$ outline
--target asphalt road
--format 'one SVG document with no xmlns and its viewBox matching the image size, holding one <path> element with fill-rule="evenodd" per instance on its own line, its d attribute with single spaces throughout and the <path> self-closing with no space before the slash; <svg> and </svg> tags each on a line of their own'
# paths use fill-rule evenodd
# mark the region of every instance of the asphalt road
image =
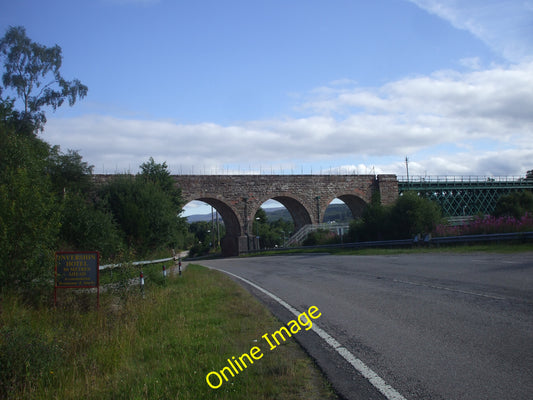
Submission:
<svg viewBox="0 0 533 400">
<path fill-rule="evenodd" d="M 443 399 L 456 400 L 497 399 L 533 399 L 533 253 L 509 255 L 485 254 L 435 254 L 384 256 L 352 256 L 306 255 L 229 259 L 202 261 L 202 265 L 231 272 L 273 293 L 299 311 L 304 311 L 314 304 L 323 314 L 314 322 L 406 399 Z M 315 333 L 311 331 L 294 335 L 321 367 L 343 399 L 382 399 L 386 398 L 344 359 Z M 235 278 L 256 295 L 285 323 L 295 318 L 274 300 L 247 284 Z"/>
</svg>

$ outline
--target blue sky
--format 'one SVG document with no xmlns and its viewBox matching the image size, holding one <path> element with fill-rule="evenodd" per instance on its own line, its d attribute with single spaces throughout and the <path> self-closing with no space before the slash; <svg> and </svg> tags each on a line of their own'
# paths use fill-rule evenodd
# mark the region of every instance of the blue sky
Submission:
<svg viewBox="0 0 533 400">
<path fill-rule="evenodd" d="M 78 78 L 89 87 L 89 95 L 73 107 L 64 106 L 53 114 L 51 110 L 42 138 L 66 150 L 77 149 L 98 173 L 137 172 L 139 165 L 151 156 L 158 162 L 166 162 L 173 173 L 336 173 L 343 172 L 405 174 L 404 158 L 408 155 L 410 174 L 433 175 L 524 175 L 533 165 L 533 0 L 320 0 L 209 0 L 187 1 L 159 0 L 71 0 L 65 1 L 1 0 L 0 31 L 4 32 L 9 26 L 24 25 L 30 38 L 42 44 L 61 46 L 64 58 L 62 72 L 67 79 Z"/>
</svg>

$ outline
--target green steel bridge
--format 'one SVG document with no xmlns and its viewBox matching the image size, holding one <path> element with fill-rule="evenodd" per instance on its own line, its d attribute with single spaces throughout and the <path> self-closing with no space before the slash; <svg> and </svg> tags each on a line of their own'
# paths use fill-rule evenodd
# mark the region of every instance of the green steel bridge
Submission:
<svg viewBox="0 0 533 400">
<path fill-rule="evenodd" d="M 408 191 L 416 191 L 418 195 L 435 201 L 441 205 L 445 217 L 453 217 L 470 216 L 480 214 L 489 214 L 493 212 L 497 201 L 501 196 L 514 192 L 526 190 L 533 191 L 533 179 L 520 177 L 494 177 L 472 176 L 422 176 L 398 177 L 399 195 Z"/>
</svg>

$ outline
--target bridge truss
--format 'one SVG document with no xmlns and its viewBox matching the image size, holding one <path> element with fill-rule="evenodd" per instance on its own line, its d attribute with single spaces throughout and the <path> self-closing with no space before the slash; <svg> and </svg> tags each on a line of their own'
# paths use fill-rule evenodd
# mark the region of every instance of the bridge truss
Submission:
<svg viewBox="0 0 533 400">
<path fill-rule="evenodd" d="M 408 178 L 404 177 L 398 177 L 399 195 L 409 191 L 416 191 L 418 195 L 435 201 L 441 205 L 444 217 L 451 217 L 468 216 L 480 214 L 489 214 L 493 212 L 497 201 L 501 196 L 514 192 L 526 190 L 533 190 L 533 179 L 527 179 L 519 177 L 493 177 L 471 176 L 412 176 Z"/>
</svg>

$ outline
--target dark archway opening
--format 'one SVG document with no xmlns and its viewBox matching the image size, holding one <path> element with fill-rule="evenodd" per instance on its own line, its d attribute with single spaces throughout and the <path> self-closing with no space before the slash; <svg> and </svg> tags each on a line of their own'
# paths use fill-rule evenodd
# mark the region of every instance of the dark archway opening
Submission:
<svg viewBox="0 0 533 400">
<path fill-rule="evenodd" d="M 199 209 L 203 210 L 201 214 L 197 215 L 189 220 L 190 231 L 196 237 L 196 241 L 191 248 L 191 256 L 202 255 L 212 252 L 219 252 L 225 256 L 239 255 L 239 238 L 241 235 L 241 228 L 237 217 L 234 212 L 228 205 L 221 201 L 213 198 L 199 198 L 194 201 L 205 203 Z"/>
</svg>

